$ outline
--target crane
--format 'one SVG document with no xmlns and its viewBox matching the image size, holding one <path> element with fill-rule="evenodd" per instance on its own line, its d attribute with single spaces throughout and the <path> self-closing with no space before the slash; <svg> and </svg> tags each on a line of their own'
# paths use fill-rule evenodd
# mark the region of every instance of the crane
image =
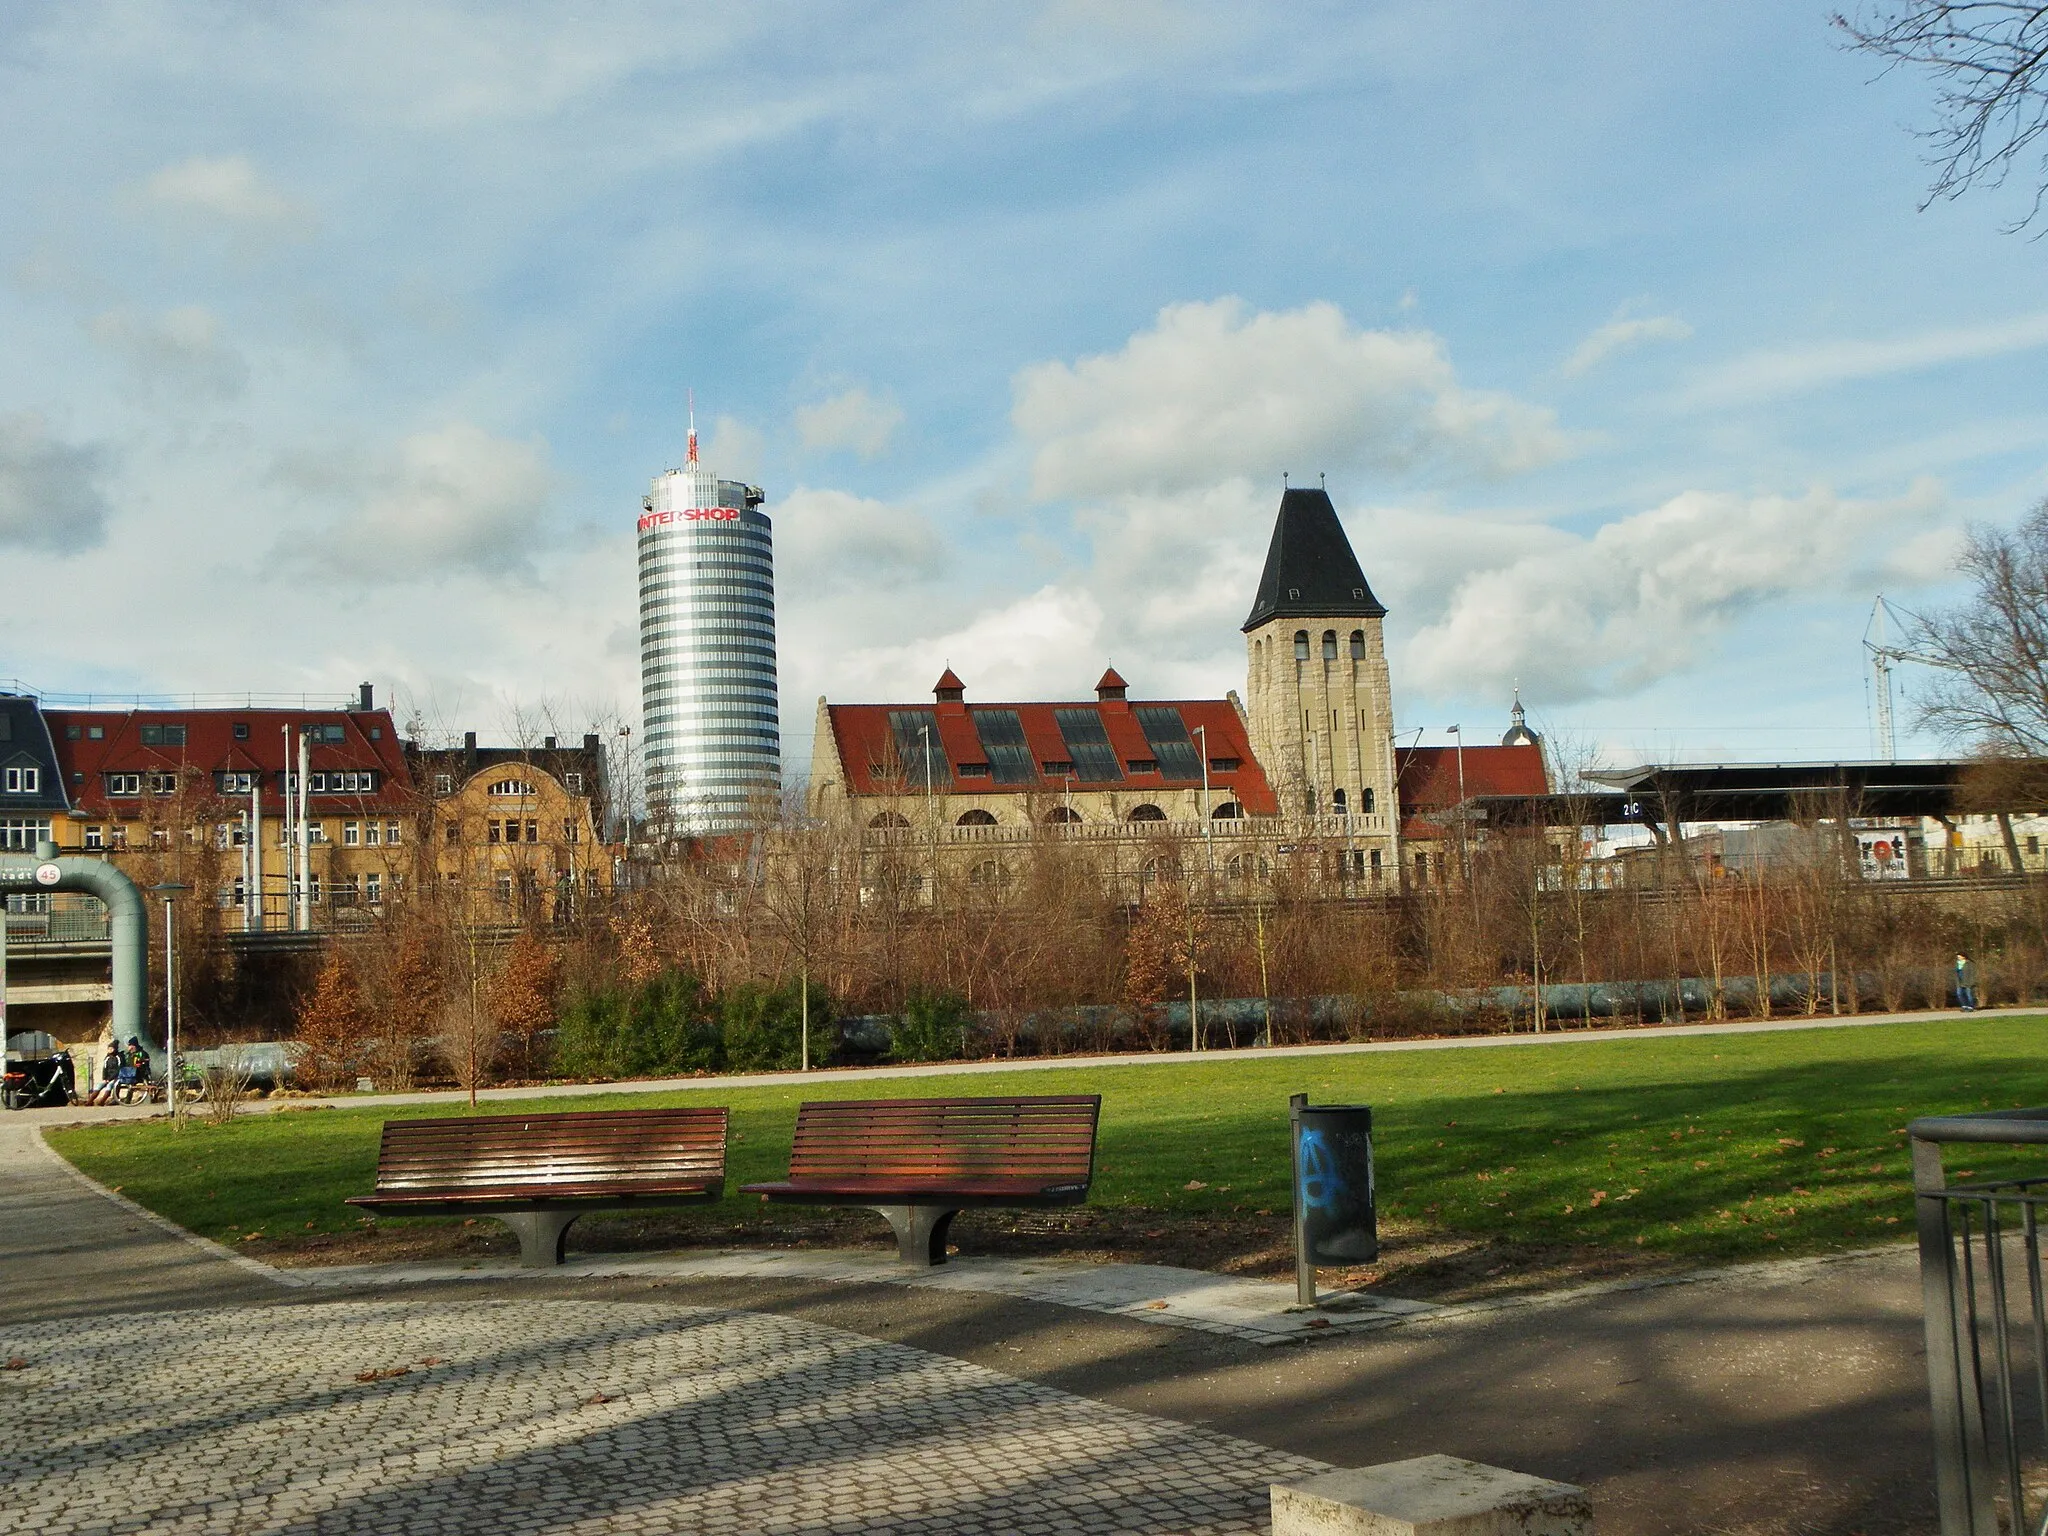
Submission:
<svg viewBox="0 0 2048 1536">
<path fill-rule="evenodd" d="M 1921 621 L 1918 616 L 1896 606 L 1879 593 L 1875 601 L 1862 642 L 1869 656 L 1874 685 L 1874 702 L 1879 751 L 1885 761 L 1897 760 L 1891 675 L 1894 663 L 1904 661 L 1940 666 L 1943 660 L 1905 644 Z M 1889 635 L 1888 619 L 1899 630 L 1900 640 L 1894 644 Z"/>
</svg>

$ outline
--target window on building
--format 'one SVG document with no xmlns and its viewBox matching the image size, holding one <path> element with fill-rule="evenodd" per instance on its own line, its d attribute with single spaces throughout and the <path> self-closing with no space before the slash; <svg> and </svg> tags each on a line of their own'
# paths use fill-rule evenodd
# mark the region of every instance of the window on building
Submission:
<svg viewBox="0 0 2048 1536">
<path fill-rule="evenodd" d="M 1374 849 L 1369 851 L 1369 874 L 1372 881 L 1376 883 L 1382 879 L 1382 850 Z"/>
<path fill-rule="evenodd" d="M 151 794 L 159 796 L 168 796 L 176 793 L 179 786 L 177 773 L 169 772 L 150 772 L 148 776 L 148 787 Z"/>
<path fill-rule="evenodd" d="M 364 824 L 364 840 L 366 846 L 379 846 L 382 839 L 382 828 L 378 822 L 371 821 Z"/>
<path fill-rule="evenodd" d="M 452 793 L 453 786 L 451 774 L 442 773 L 435 775 L 435 791 L 437 795 L 446 795 Z"/>
<path fill-rule="evenodd" d="M 986 809 L 974 808 L 962 813 L 956 820 L 956 825 L 964 827 L 996 825 L 996 817 Z"/>
<path fill-rule="evenodd" d="M 0 821 L 0 848 L 19 851 L 33 851 L 38 843 L 50 837 L 50 822 L 46 819 L 24 818 L 9 818 Z"/>
<path fill-rule="evenodd" d="M 84 837 L 84 846 L 89 850 L 100 850 L 104 845 L 103 827 L 95 825 L 90 825 L 85 828 Z"/>
<path fill-rule="evenodd" d="M 40 773 L 37 767 L 11 766 L 0 772 L 0 790 L 12 794 L 32 794 L 40 792 Z"/>
<path fill-rule="evenodd" d="M 66 726 L 65 739 L 75 741 L 81 738 L 81 727 L 75 724 Z"/>
<path fill-rule="evenodd" d="M 1202 766 L 1186 724 L 1178 708 L 1168 705 L 1140 706 L 1135 708 L 1134 713 L 1163 775 L 1168 779 L 1192 782 L 1202 778 Z"/>
<path fill-rule="evenodd" d="M 570 772 L 564 775 L 565 788 L 571 793 L 580 794 L 584 792 L 584 775 L 579 772 Z"/>
<path fill-rule="evenodd" d="M 216 773 L 215 778 L 217 793 L 224 795 L 247 794 L 251 791 L 253 783 L 253 773 L 225 771 Z"/>
<path fill-rule="evenodd" d="M 1014 786 L 1030 785 L 1037 780 L 1036 764 L 1024 733 L 1019 712 L 1012 709 L 978 709 L 972 712 L 976 730 L 996 783 Z"/>
<path fill-rule="evenodd" d="M 152 846 L 158 848 L 169 847 L 169 829 L 162 827 L 152 827 L 150 831 L 150 841 Z"/>
<path fill-rule="evenodd" d="M 1242 767 L 1242 760 L 1236 757 L 1211 757 L 1209 761 L 1209 771 L 1213 774 L 1222 774 L 1238 772 Z"/>
<path fill-rule="evenodd" d="M 1126 819 L 1131 822 L 1165 822 L 1167 818 L 1165 813 L 1159 806 L 1149 803 L 1141 803 L 1130 811 Z"/>
<path fill-rule="evenodd" d="M 1081 815 L 1068 806 L 1054 806 L 1043 818 L 1048 825 L 1071 825 L 1080 823 L 1082 819 Z"/>
<path fill-rule="evenodd" d="M 1000 861 L 991 858 L 977 862 L 970 868 L 970 885 L 988 890 L 1000 889 L 1006 882 L 1006 873 Z"/>
<path fill-rule="evenodd" d="M 360 844 L 360 825 L 356 822 L 350 821 L 343 824 L 343 845 L 347 847 L 354 847 Z"/>
<path fill-rule="evenodd" d="M 957 766 L 957 773 L 962 778 L 988 778 L 991 774 L 991 765 L 984 762 L 963 762 Z"/>
<path fill-rule="evenodd" d="M 169 725 L 160 724 L 140 726 L 140 744 L 147 746 L 185 746 L 187 729 L 184 725 Z"/>
<path fill-rule="evenodd" d="M 1055 708 L 1054 717 L 1072 762 L 1073 777 L 1080 783 L 1114 783 L 1122 778 L 1117 754 L 1110 742 L 1098 710 L 1084 707 Z"/>
<path fill-rule="evenodd" d="M 452 820 L 444 824 L 444 841 L 449 844 L 457 844 L 460 840 L 460 824 Z"/>
<path fill-rule="evenodd" d="M 1133 774 L 1156 774 L 1159 770 L 1159 765 L 1156 759 L 1145 758 L 1127 760 L 1125 765 L 1128 771 Z"/>
<path fill-rule="evenodd" d="M 502 829 L 502 823 L 494 819 L 487 822 L 487 841 L 494 844 L 499 843 L 503 840 Z"/>
<path fill-rule="evenodd" d="M 138 773 L 110 773 L 105 776 L 106 792 L 110 797 L 119 796 L 136 796 L 142 793 L 142 776 Z"/>
<path fill-rule="evenodd" d="M 508 778 L 491 783 L 487 788 L 487 794 L 496 797 L 514 797 L 529 798 L 534 796 L 534 789 L 531 782 L 520 778 Z"/>
<path fill-rule="evenodd" d="M 1350 634 L 1349 645 L 1350 655 L 1352 660 L 1364 660 L 1366 656 L 1365 638 L 1361 630 L 1355 630 Z"/>
<path fill-rule="evenodd" d="M 233 739 L 238 740 L 248 740 L 250 735 L 250 725 L 246 722 L 237 721 L 233 723 L 232 731 Z"/>
<path fill-rule="evenodd" d="M 1375 803 L 1376 799 L 1375 790 L 1370 786 L 1361 788 L 1359 812 L 1367 815 L 1374 814 L 1376 807 Z"/>
<path fill-rule="evenodd" d="M 310 902 L 317 905 L 322 902 L 322 877 L 317 873 L 313 873 L 308 877 L 307 892 Z"/>
<path fill-rule="evenodd" d="M 365 893 L 368 903 L 374 906 L 381 904 L 383 897 L 383 880 L 380 872 L 368 872 L 365 877 Z"/>
<path fill-rule="evenodd" d="M 399 846 L 401 841 L 401 823 L 396 820 L 390 820 L 385 823 L 385 845 L 390 846 Z"/>
<path fill-rule="evenodd" d="M 1418 884 L 1426 884 L 1428 880 L 1428 854 L 1424 852 L 1415 852 L 1414 857 L 1414 866 L 1415 878 Z"/>
<path fill-rule="evenodd" d="M 895 753 L 896 771 L 907 788 L 950 781 L 952 770 L 938 729 L 935 711 L 926 709 L 888 710 L 888 721 Z"/>
<path fill-rule="evenodd" d="M 885 811 L 876 814 L 868 823 L 869 827 L 875 829 L 894 829 L 907 828 L 911 825 L 908 820 L 898 813 Z"/>
<path fill-rule="evenodd" d="M 1242 809 L 1239 803 L 1232 800 L 1225 800 L 1214 808 L 1211 819 L 1224 820 L 1232 820 L 1241 819 L 1243 815 Z"/>
<path fill-rule="evenodd" d="M 1347 796 L 1345 788 L 1335 788 L 1332 794 L 1332 810 L 1334 815 L 1343 816 L 1348 814 Z"/>
<path fill-rule="evenodd" d="M 1299 661 L 1307 661 L 1310 656 L 1310 643 L 1308 631 L 1302 630 L 1294 632 L 1294 650 L 1295 658 Z"/>
<path fill-rule="evenodd" d="M 495 895 L 499 904 L 508 907 L 512 905 L 514 890 L 514 881 L 510 875 L 499 875 L 495 882 Z"/>
<path fill-rule="evenodd" d="M 359 898 L 358 880 L 354 874 L 335 876 L 332 885 L 332 903 L 337 906 L 355 906 Z"/>
<path fill-rule="evenodd" d="M 315 741 L 324 743 L 335 744 L 345 741 L 346 734 L 345 727 L 340 724 L 324 724 L 310 728 L 307 734 Z"/>
<path fill-rule="evenodd" d="M 573 844 L 579 842 L 579 829 L 577 821 L 572 818 L 564 818 L 562 822 L 562 841 Z"/>
<path fill-rule="evenodd" d="M 1335 631 L 1325 631 L 1322 638 L 1322 659 L 1327 662 L 1335 662 L 1338 658 L 1338 645 Z"/>
<path fill-rule="evenodd" d="M 309 775 L 309 794 L 370 794 L 376 792 L 378 774 L 373 770 L 331 770 L 322 772 L 314 772 Z"/>
<path fill-rule="evenodd" d="M 535 843 L 539 841 L 538 830 L 538 820 L 529 818 L 525 823 L 525 838 L 528 843 Z"/>
<path fill-rule="evenodd" d="M 93 725 L 87 728 L 87 739 L 96 741 L 104 739 L 104 726 Z"/>
</svg>

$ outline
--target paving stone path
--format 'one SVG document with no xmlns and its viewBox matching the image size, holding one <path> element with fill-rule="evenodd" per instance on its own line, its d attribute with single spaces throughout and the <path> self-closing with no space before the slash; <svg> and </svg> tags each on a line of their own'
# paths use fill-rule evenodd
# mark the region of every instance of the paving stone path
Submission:
<svg viewBox="0 0 2048 1536">
<path fill-rule="evenodd" d="M 0 1356 L 27 1362 L 0 1374 L 0 1467 L 6 1468 L 0 1532 L 344 1533 L 520 1531 L 750 1533 L 1216 1533 L 1265 1531 L 1269 1482 L 1327 1469 L 1323 1463 L 1120 1409 L 939 1356 L 784 1317 L 706 1309 L 563 1301 L 434 1300 L 411 1298 L 100 1317 L 73 1324 L 0 1329 Z"/>
</svg>

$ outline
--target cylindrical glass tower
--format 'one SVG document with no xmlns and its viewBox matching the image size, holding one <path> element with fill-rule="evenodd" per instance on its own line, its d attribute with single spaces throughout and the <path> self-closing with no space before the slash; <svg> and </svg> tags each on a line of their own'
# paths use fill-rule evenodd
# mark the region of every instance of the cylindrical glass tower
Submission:
<svg viewBox="0 0 2048 1536">
<path fill-rule="evenodd" d="M 657 475 L 644 502 L 638 535 L 645 769 L 650 817 L 659 830 L 684 835 L 735 830 L 759 819 L 780 791 L 780 760 L 771 522 L 760 510 L 761 491 L 700 468 L 692 431 L 687 466 Z"/>
</svg>

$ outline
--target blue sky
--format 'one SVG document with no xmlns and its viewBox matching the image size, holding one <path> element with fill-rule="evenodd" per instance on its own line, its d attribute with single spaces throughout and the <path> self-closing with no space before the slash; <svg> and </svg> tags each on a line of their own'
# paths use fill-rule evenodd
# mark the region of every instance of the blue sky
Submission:
<svg viewBox="0 0 2048 1536">
<path fill-rule="evenodd" d="M 632 526 L 648 477 L 680 457 L 688 390 L 714 467 L 763 484 L 777 528 L 786 760 L 805 762 L 814 701 L 920 697 L 949 660 L 977 698 L 1074 696 L 1112 659 L 1143 696 L 1213 695 L 1243 683 L 1242 621 L 1284 472 L 1327 481 L 1383 602 L 1402 732 L 1504 728 L 1511 687 L 1569 751 L 1612 759 L 1858 756 L 1870 747 L 1860 636 L 1873 595 L 1938 605 L 1962 526 L 2014 519 L 2048 490 L 2048 250 L 2001 230 L 2023 206 L 2019 188 L 1919 210 L 1927 89 L 1835 47 L 1822 6 L 1041 4 L 759 7 L 370 4 L 278 8 L 73 2 L 0 11 L 0 567 L 15 598 L 0 638 L 0 672 L 46 689 L 340 694 L 367 677 L 437 730 L 638 721 Z"/>
</svg>

